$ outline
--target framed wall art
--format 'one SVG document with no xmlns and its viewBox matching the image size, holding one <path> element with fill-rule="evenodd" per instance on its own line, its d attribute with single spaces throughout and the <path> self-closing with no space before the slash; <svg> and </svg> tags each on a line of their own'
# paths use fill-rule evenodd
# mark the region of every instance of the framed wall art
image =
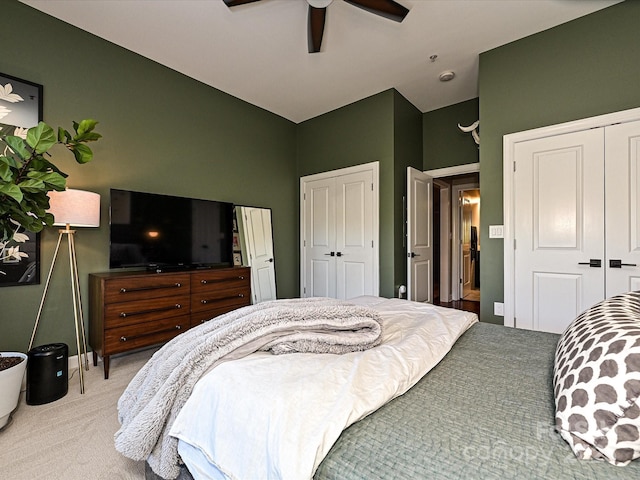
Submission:
<svg viewBox="0 0 640 480">
<path fill-rule="evenodd" d="M 42 120 L 43 86 L 2 73 L 0 73 L 0 134 L 6 135 L 26 136 L 27 129 L 36 125 Z M 7 286 L 40 284 L 40 234 L 27 231 L 19 231 L 26 236 L 26 240 L 22 242 L 9 241 L 0 260 L 0 287 Z M 16 247 L 27 256 L 18 256 L 8 254 L 9 249 Z M 8 147 L 4 142 L 0 141 L 0 154 L 5 154 Z"/>
</svg>

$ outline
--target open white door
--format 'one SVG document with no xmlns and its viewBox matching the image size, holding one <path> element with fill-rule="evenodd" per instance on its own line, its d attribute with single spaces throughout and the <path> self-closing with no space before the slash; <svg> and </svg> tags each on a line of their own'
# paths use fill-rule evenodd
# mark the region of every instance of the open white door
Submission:
<svg viewBox="0 0 640 480">
<path fill-rule="evenodd" d="M 432 205 L 433 187 L 433 181 L 430 176 L 411 167 L 407 167 L 407 299 L 416 301 L 432 303 L 433 299 L 433 263 L 432 259 L 433 253 Z"/>
<path fill-rule="evenodd" d="M 246 258 L 245 263 L 251 267 L 252 303 L 256 304 L 265 301 L 276 299 L 275 267 L 273 248 L 273 243 L 271 219 L 271 210 L 265 208 L 237 207 L 239 215 L 236 215 L 239 225 L 241 237 Z"/>
</svg>

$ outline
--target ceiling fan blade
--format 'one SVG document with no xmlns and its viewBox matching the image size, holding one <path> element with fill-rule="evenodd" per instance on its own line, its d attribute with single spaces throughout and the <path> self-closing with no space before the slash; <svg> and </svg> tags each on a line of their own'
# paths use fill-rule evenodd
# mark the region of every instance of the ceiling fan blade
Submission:
<svg viewBox="0 0 640 480">
<path fill-rule="evenodd" d="M 346 2 L 370 12 L 401 23 L 404 18 L 405 18 L 409 11 L 407 8 L 392 0 L 345 0 Z"/>
<path fill-rule="evenodd" d="M 320 51 L 323 35 L 326 13 L 326 7 L 320 8 L 316 8 L 310 5 L 309 4 L 308 17 L 308 45 L 309 53 L 316 53 Z"/>
<path fill-rule="evenodd" d="M 225 4 L 229 7 L 234 7 L 240 5 L 251 3 L 255 2 L 260 0 L 223 0 Z"/>
</svg>

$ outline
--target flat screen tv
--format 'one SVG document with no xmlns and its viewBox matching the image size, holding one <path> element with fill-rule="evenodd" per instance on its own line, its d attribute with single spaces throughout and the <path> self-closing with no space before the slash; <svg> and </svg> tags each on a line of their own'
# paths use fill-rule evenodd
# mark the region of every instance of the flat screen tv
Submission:
<svg viewBox="0 0 640 480">
<path fill-rule="evenodd" d="M 143 267 L 159 271 L 168 270 L 204 268 L 233 265 L 233 204 L 229 203 L 115 189 L 111 189 L 110 218 L 110 268 Z"/>
</svg>

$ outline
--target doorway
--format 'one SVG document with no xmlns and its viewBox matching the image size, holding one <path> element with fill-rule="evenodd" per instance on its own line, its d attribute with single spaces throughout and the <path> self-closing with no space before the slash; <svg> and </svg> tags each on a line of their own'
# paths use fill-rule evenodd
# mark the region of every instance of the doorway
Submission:
<svg viewBox="0 0 640 480">
<path fill-rule="evenodd" d="M 480 218 L 479 163 L 471 164 L 428 171 L 426 173 L 434 178 L 433 213 L 434 222 L 433 231 L 434 265 L 433 281 L 434 293 L 434 304 L 480 313 Z M 466 275 L 468 286 L 466 293 L 461 287 L 465 282 L 465 261 L 462 256 L 467 252 Z M 466 203 L 468 212 L 466 223 L 463 217 L 463 206 Z M 467 243 L 466 249 L 461 242 Z M 471 226 L 476 227 L 473 232 Z M 466 202 L 462 201 L 466 197 Z"/>
<path fill-rule="evenodd" d="M 463 300 L 480 302 L 480 246 L 478 236 L 480 221 L 480 190 L 475 188 L 460 191 L 460 201 L 459 212 L 461 216 L 461 247 L 462 251 L 460 255 L 461 261 L 460 263 L 461 267 L 460 278 L 462 279 L 460 296 Z"/>
</svg>

